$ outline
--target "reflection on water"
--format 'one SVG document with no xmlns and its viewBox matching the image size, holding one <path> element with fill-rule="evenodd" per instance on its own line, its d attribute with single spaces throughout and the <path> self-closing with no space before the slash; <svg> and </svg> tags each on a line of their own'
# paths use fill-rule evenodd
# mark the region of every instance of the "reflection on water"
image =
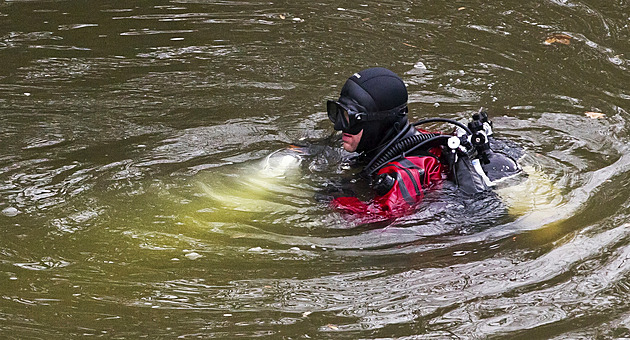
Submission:
<svg viewBox="0 0 630 340">
<path fill-rule="evenodd" d="M 627 155 L 630 18 L 626 2 L 569 1 L 466 3 L 365 2 L 352 4 L 245 1 L 165 1 L 137 3 L 110 0 L 104 2 L 0 1 L 0 274 L 0 338 L 59 338 L 95 336 L 119 338 L 248 338 L 256 336 L 278 338 L 630 338 L 628 306 L 628 228 L 630 161 Z M 528 175 L 502 185 L 494 194 L 474 200 L 461 197 L 448 186 L 429 195 L 414 215 L 369 225 L 331 211 L 325 201 L 332 186 L 352 181 L 354 169 L 346 169 L 324 112 L 324 100 L 335 97 L 347 76 L 367 66 L 385 66 L 400 74 L 408 85 L 412 120 L 435 116 L 465 120 L 481 106 L 488 108 L 500 137 L 514 141 L 526 150 L 521 162 Z M 315 151 L 297 158 L 288 145 L 313 143 Z M 370 196 L 360 182 L 351 184 L 361 198 Z M 564 43 L 545 43 L 549 36 L 566 35 Z M 602 112 L 600 119 L 589 118 L 584 112 Z"/>
</svg>

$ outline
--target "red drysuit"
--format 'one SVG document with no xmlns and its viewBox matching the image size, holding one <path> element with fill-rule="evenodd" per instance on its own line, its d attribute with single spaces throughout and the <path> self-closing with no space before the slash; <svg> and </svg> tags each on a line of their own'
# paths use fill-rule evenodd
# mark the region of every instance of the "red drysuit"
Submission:
<svg viewBox="0 0 630 340">
<path fill-rule="evenodd" d="M 424 196 L 424 191 L 429 187 L 440 183 L 442 179 L 442 166 L 437 157 L 429 156 L 410 156 L 397 161 L 388 163 L 378 171 L 378 174 L 389 173 L 395 180 L 393 187 L 384 195 L 378 196 L 366 203 L 355 197 L 343 197 L 335 198 L 331 203 L 336 210 L 356 214 L 365 217 L 372 216 L 375 220 L 386 218 L 402 216 L 408 213 Z"/>
</svg>

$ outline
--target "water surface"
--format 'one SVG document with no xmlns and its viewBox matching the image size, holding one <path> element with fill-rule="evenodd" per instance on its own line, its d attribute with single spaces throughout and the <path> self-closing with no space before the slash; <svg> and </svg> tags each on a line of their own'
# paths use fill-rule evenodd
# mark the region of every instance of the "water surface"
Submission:
<svg viewBox="0 0 630 340">
<path fill-rule="evenodd" d="M 248 1 L 6 1 L 0 2 L 0 297 L 0 337 L 17 339 L 85 337 L 136 338 L 427 338 L 581 339 L 630 337 L 629 278 L 630 239 L 629 214 L 630 157 L 628 147 L 630 5 L 625 1 L 495 1 L 491 2 L 397 1 L 355 3 Z M 329 138 L 333 130 L 324 113 L 325 100 L 336 97 L 347 76 L 369 66 L 383 66 L 398 72 L 408 85 L 412 120 L 436 116 L 465 120 L 481 106 L 489 109 L 500 137 L 519 143 L 526 153 L 521 162 L 530 175 L 499 190 L 501 199 L 473 201 L 455 197 L 448 191 L 431 195 L 416 214 L 381 224 L 361 224 L 331 211 L 321 197 L 332 182 L 353 177 L 339 162 L 343 156 Z M 292 144 L 316 142 L 326 146 L 286 174 L 264 166 L 266 157 Z M 544 42 L 556 34 L 568 35 L 569 44 Z M 604 113 L 600 119 L 589 118 L 585 112 Z"/>
</svg>

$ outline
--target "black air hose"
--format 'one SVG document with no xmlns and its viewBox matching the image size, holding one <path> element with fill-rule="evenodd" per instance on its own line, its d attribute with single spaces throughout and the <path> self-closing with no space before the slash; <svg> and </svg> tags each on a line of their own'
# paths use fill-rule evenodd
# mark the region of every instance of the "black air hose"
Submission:
<svg viewBox="0 0 630 340">
<path fill-rule="evenodd" d="M 412 149 L 416 150 L 418 145 L 435 137 L 442 136 L 441 134 L 429 133 L 431 134 L 424 134 L 414 135 L 401 140 L 397 142 L 382 153 L 375 161 L 371 162 L 372 164 L 366 167 L 365 172 L 368 176 L 389 162 L 393 158 L 398 156 Z"/>
<path fill-rule="evenodd" d="M 430 143 L 438 140 L 442 140 L 446 142 L 445 146 L 446 145 L 447 145 L 449 139 L 454 136 L 438 134 L 437 135 L 419 143 L 410 149 L 406 151 L 406 152 L 410 153 L 423 146 Z"/>
<path fill-rule="evenodd" d="M 394 156 L 388 159 L 382 160 L 384 161 L 379 161 L 380 166 L 376 168 L 369 170 L 371 171 L 366 174 L 370 175 L 384 165 L 397 159 L 405 156 L 405 153 L 410 153 L 419 148 L 439 140 L 443 140 L 445 145 L 452 136 L 446 135 L 437 134 L 425 140 L 420 142 L 411 148 L 412 149 L 407 150 L 400 154 Z"/>
<path fill-rule="evenodd" d="M 400 137 L 406 134 L 409 130 L 414 128 L 410 125 L 406 125 L 403 129 L 401 129 L 399 133 L 387 143 L 387 145 L 380 150 L 365 167 L 365 169 L 367 169 L 371 167 L 377 159 L 379 159 L 381 155 L 391 147 L 394 143 L 398 141 Z"/>
<path fill-rule="evenodd" d="M 472 133 L 470 129 L 465 125 L 457 121 L 451 119 L 445 118 L 431 118 L 427 119 L 421 120 L 412 124 L 412 126 L 416 126 L 428 123 L 437 122 L 443 122 L 452 124 L 457 126 L 463 129 L 468 135 L 472 135 Z"/>
</svg>

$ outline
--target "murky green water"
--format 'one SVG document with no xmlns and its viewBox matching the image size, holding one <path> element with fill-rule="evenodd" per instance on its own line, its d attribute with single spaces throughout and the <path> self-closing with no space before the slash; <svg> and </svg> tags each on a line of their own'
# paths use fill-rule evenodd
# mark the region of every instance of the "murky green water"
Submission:
<svg viewBox="0 0 630 340">
<path fill-rule="evenodd" d="M 0 1 L 0 337 L 16 339 L 86 337 L 123 338 L 402 338 L 610 339 L 630 337 L 630 229 L 630 159 L 628 146 L 630 126 L 630 4 L 626 0 L 470 1 L 307 2 L 211 1 Z M 293 142 L 327 138 L 333 130 L 323 113 L 325 100 L 336 96 L 347 76 L 368 66 L 386 66 L 401 75 L 409 86 L 411 116 L 417 119 L 435 116 L 464 119 L 481 106 L 488 107 L 500 135 L 521 144 L 527 153 L 521 163 L 531 173 L 528 180 L 502 190 L 503 203 L 475 202 L 436 195 L 415 214 L 387 224 L 359 225 L 341 217 L 316 198 L 331 180 L 347 175 L 336 163 L 339 153 L 326 150 L 305 160 L 296 170 L 280 174 L 264 166 L 265 157 Z M 569 44 L 543 42 L 558 33 L 569 35 Z M 590 111 L 606 114 L 597 120 L 584 115 Z"/>
</svg>

